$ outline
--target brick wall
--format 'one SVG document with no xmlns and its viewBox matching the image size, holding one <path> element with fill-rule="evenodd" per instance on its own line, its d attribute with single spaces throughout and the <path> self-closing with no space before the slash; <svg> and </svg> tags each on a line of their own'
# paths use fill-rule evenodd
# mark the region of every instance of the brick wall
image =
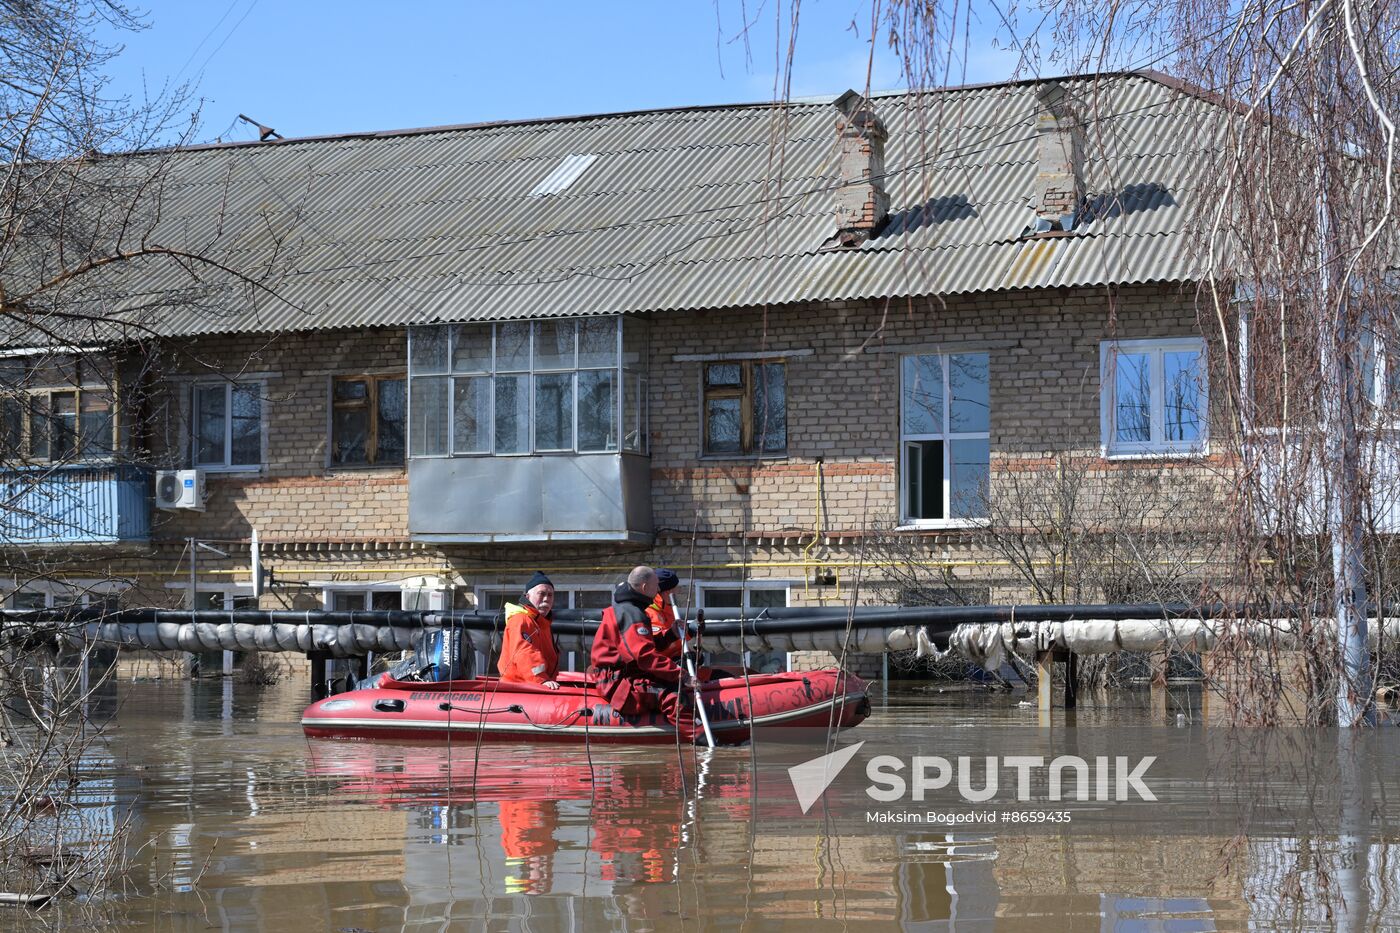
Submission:
<svg viewBox="0 0 1400 933">
<path fill-rule="evenodd" d="M 653 325 L 654 360 L 652 387 L 653 466 L 654 517 L 658 532 L 691 530 L 699 507 L 703 526 L 715 531 L 769 533 L 813 529 L 816 518 L 817 460 L 822 461 L 824 527 L 833 534 L 858 532 L 878 519 L 893 519 L 898 508 L 897 470 L 900 356 L 905 353 L 988 352 L 990 368 L 991 444 L 994 460 L 1055 452 L 1100 458 L 1099 368 L 1101 340 L 1190 335 L 1198 332 L 1194 309 L 1174 288 L 1143 288 L 1124 291 L 1111 303 L 1102 291 L 1068 290 L 891 302 L 888 307 L 838 301 L 814 307 L 714 311 L 683 315 L 658 315 Z M 705 361 L 683 358 L 737 352 L 783 352 L 811 349 L 813 354 L 786 358 L 788 455 L 780 459 L 703 458 L 699 390 Z"/>
<path fill-rule="evenodd" d="M 239 541 L 256 525 L 265 541 L 313 546 L 320 552 L 285 551 L 276 559 L 309 575 L 374 581 L 438 566 L 465 587 L 514 584 L 538 566 L 574 582 L 611 583 L 632 563 L 700 567 L 696 575 L 709 581 L 772 580 L 793 582 L 793 604 L 824 605 L 848 598 L 863 533 L 894 518 L 898 507 L 899 368 L 901 353 L 988 352 L 990 364 L 991 443 L 994 475 L 1055 467 L 1055 455 L 1079 459 L 1104 475 L 1143 467 L 1100 459 L 1099 355 L 1102 339 L 1192 335 L 1199 332 L 1190 296 L 1172 287 L 1124 289 L 1111 300 L 1103 290 L 1030 291 L 934 300 L 829 303 L 800 307 L 657 314 L 652 321 L 650 402 L 652 489 L 657 540 L 650 549 L 610 545 L 448 546 L 396 551 L 390 559 L 362 557 L 366 545 L 407 545 L 407 487 L 402 467 L 333 471 L 326 464 L 332 374 L 403 372 L 407 338 L 402 328 L 277 335 L 204 337 L 166 346 L 163 366 L 176 380 L 150 398 L 145 417 L 157 456 L 169 465 L 186 465 L 188 445 L 184 427 L 190 380 L 219 374 L 265 381 L 266 463 L 256 473 L 209 474 L 207 512 L 156 512 L 154 552 L 118 561 L 110 570 L 174 568 L 184 537 Z M 789 354 L 786 358 L 788 453 L 779 459 L 702 457 L 701 380 L 706 361 L 737 353 Z M 976 580 L 975 552 L 966 532 L 946 531 L 913 535 L 910 553 L 948 562 L 951 578 Z M 841 564 L 839 588 L 818 583 L 804 559 Z M 1182 460 L 1172 466 L 1186 476 L 1210 471 L 1210 461 Z M 874 602 L 890 595 L 868 581 L 861 598 Z M 246 551 L 237 551 L 220 569 L 246 568 Z M 993 598 L 1017 598 L 1016 585 L 992 586 Z M 819 463 L 823 538 L 816 541 Z"/>
<path fill-rule="evenodd" d="M 325 541 L 406 540 L 407 488 L 403 467 L 331 468 L 328 463 L 331 382 L 334 375 L 403 373 L 406 369 L 406 335 L 402 327 L 278 335 L 207 337 L 166 346 L 166 368 L 173 378 L 150 402 L 156 458 L 172 465 L 189 465 L 188 409 L 191 380 L 223 376 L 239 381 L 250 380 L 263 384 L 264 468 L 254 472 L 207 472 L 206 512 L 156 512 L 153 532 L 157 538 L 195 536 L 223 539 L 247 537 L 254 523 L 265 540 Z"/>
<path fill-rule="evenodd" d="M 816 524 L 818 461 L 821 465 L 823 525 L 831 533 L 854 533 L 896 513 L 900 354 L 986 351 L 990 361 L 992 451 L 995 460 L 1055 452 L 1098 458 L 1100 341 L 1108 337 L 1187 336 L 1196 331 L 1195 313 L 1186 299 L 1169 287 L 1126 290 L 1112 302 L 1096 289 L 1029 292 L 877 304 L 846 302 L 763 310 L 744 309 L 656 315 L 652 325 L 651 456 L 655 525 L 658 535 L 691 532 L 699 512 L 701 529 L 714 534 L 809 534 Z M 403 469 L 333 470 L 326 467 L 331 374 L 403 371 L 406 339 L 402 329 L 204 338 L 168 348 L 168 369 L 181 380 L 215 372 L 265 379 L 266 465 L 258 473 L 210 474 L 207 513 L 160 513 L 157 535 L 241 536 L 255 520 L 266 537 L 329 540 L 406 539 L 406 488 Z M 807 352 L 786 358 L 788 454 L 775 458 L 703 457 L 700 388 L 705 359 L 732 353 Z M 179 390 L 159 397 L 151 406 L 159 455 L 179 463 L 186 448 L 183 405 L 188 382 L 178 382 Z"/>
</svg>

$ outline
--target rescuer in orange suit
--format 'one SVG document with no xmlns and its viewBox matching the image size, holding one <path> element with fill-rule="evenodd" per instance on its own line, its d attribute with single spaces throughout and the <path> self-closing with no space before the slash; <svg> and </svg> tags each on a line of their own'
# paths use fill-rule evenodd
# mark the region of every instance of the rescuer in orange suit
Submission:
<svg viewBox="0 0 1400 933">
<path fill-rule="evenodd" d="M 520 603 L 505 605 L 505 631 L 497 666 L 502 681 L 536 684 L 549 689 L 558 689 L 558 653 L 552 635 L 551 617 L 555 593 L 552 583 L 544 573 L 537 571 L 528 582 Z"/>
<path fill-rule="evenodd" d="M 507 893 L 532 894 L 548 894 L 552 886 L 552 861 L 559 848 L 554 833 L 558 823 L 558 803 L 553 800 L 499 800 L 498 816 L 502 834 L 501 841 L 508 872 L 503 880 Z"/>
<path fill-rule="evenodd" d="M 670 569 L 657 569 L 658 592 L 651 605 L 646 610 L 651 626 L 654 640 L 658 650 L 666 657 L 676 661 L 680 658 L 683 647 L 681 636 L 677 628 L 675 612 L 670 596 L 679 584 L 679 576 Z"/>
<path fill-rule="evenodd" d="M 680 659 L 685 648 L 670 595 L 679 584 L 679 578 L 672 570 L 662 568 L 657 570 L 659 592 L 652 604 L 647 610 L 648 617 L 652 620 L 652 632 L 659 652 L 680 664 Z M 701 682 L 731 677 L 729 671 L 697 666 L 697 675 Z M 698 654 L 698 639 L 693 639 L 689 647 L 692 652 Z"/>
<path fill-rule="evenodd" d="M 677 723 L 680 703 L 678 695 L 686 679 L 681 667 L 658 648 L 655 620 L 648 614 L 659 593 L 658 573 L 650 567 L 638 566 L 630 572 L 626 581 L 615 587 L 612 606 L 605 611 L 593 641 L 590 656 L 590 672 L 604 698 L 621 714 L 633 715 L 658 710 L 672 724 Z"/>
</svg>

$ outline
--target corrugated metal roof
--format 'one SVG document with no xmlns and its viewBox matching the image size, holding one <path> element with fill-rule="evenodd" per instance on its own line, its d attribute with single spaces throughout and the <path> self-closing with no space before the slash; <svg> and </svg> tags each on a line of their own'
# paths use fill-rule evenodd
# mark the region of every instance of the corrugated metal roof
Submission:
<svg viewBox="0 0 1400 933">
<path fill-rule="evenodd" d="M 152 242 L 197 251 L 234 268 L 259 271 L 259 285 L 227 280 L 211 268 L 199 271 L 207 291 L 191 291 L 190 270 L 170 261 L 148 260 L 114 274 L 92 294 L 109 315 L 168 335 L 280 330 L 630 312 L 1192 279 L 1199 266 L 1188 219 L 1224 120 L 1219 107 L 1149 76 L 1124 75 L 1094 79 L 1061 79 L 1087 116 L 1085 177 L 1094 198 L 1092 220 L 1073 235 L 1023 240 L 1036 171 L 1033 83 L 878 96 L 874 104 L 890 130 L 886 156 L 892 218 L 881 234 L 855 249 L 832 249 L 836 160 L 835 109 L 821 102 L 676 110 L 187 150 L 171 158 Z M 171 293 L 193 298 L 168 308 Z"/>
</svg>

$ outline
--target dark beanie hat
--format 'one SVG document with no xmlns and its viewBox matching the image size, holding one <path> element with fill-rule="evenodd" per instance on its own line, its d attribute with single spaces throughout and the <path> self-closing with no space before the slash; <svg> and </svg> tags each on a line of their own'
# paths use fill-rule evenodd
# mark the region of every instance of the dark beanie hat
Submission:
<svg viewBox="0 0 1400 933">
<path fill-rule="evenodd" d="M 553 587 L 552 581 L 541 571 L 536 571 L 526 584 L 525 589 L 525 593 L 542 584 L 546 584 Z"/>
<path fill-rule="evenodd" d="M 657 569 L 658 592 L 666 592 L 676 588 L 679 584 L 679 577 L 674 571 L 667 569 Z"/>
</svg>

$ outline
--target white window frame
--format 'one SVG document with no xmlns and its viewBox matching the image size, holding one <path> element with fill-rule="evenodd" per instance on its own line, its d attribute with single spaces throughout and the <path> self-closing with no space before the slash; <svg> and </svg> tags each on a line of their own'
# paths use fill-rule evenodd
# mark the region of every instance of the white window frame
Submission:
<svg viewBox="0 0 1400 933">
<path fill-rule="evenodd" d="M 951 395 L 949 375 L 950 356 L 984 355 L 988 357 L 988 395 L 990 408 L 991 353 L 986 349 L 968 348 L 950 352 L 913 352 L 900 354 L 897 358 L 896 382 L 898 389 L 898 431 L 899 441 L 897 482 L 900 520 L 897 530 L 957 529 L 983 527 L 990 521 L 986 516 L 950 517 L 946 514 L 951 508 L 952 442 L 956 440 L 987 440 L 990 449 L 990 410 L 987 432 L 950 432 L 946 430 L 951 424 Z M 938 357 L 941 362 L 943 382 L 943 424 L 946 432 L 939 434 L 904 434 L 905 416 L 904 406 L 905 390 L 903 382 L 905 360 L 910 357 Z M 910 443 L 943 441 L 943 466 L 942 497 L 945 518 L 917 518 L 912 516 L 905 479 L 909 466 Z"/>
<path fill-rule="evenodd" d="M 234 597 L 250 597 L 254 595 L 251 583 L 207 583 L 199 582 L 196 588 L 196 592 L 201 594 L 210 593 L 222 593 L 222 610 L 232 610 Z M 166 583 L 166 589 L 175 590 L 181 593 L 181 602 L 187 609 L 188 597 L 184 595 L 189 589 L 188 582 Z"/>
<path fill-rule="evenodd" d="M 580 608 L 575 605 L 575 594 L 583 592 L 593 592 L 612 593 L 612 587 L 604 585 L 586 584 L 558 583 L 556 587 L 556 608 L 563 609 Z M 487 595 L 502 595 L 508 603 L 517 601 L 523 593 L 522 587 L 503 585 L 483 585 L 475 588 L 474 593 L 478 608 L 484 611 Z M 568 594 L 567 604 L 560 604 L 557 598 L 560 593 Z"/>
<path fill-rule="evenodd" d="M 745 613 L 752 611 L 757 612 L 766 607 L 755 608 L 752 604 L 752 593 L 760 591 L 783 591 L 786 606 L 790 606 L 793 586 L 791 581 L 751 581 L 746 582 L 734 581 L 700 582 L 696 583 L 696 608 L 706 608 L 708 612 L 711 607 L 707 607 L 707 593 L 717 590 L 742 590 L 742 603 Z M 675 592 L 681 593 L 689 586 L 689 581 L 682 580 Z M 677 605 L 684 607 L 684 599 L 676 598 Z"/>
<path fill-rule="evenodd" d="M 229 472 L 260 472 L 266 463 L 268 422 L 266 384 L 260 380 L 238 380 L 208 380 L 191 382 L 187 393 L 188 407 L 188 454 L 191 467 L 210 473 Z M 223 386 L 225 393 L 224 464 L 202 464 L 198 462 L 198 417 L 197 394 L 201 391 Z M 258 460 L 254 463 L 231 463 L 232 445 L 232 394 L 235 388 L 253 389 L 259 397 Z"/>
<path fill-rule="evenodd" d="M 585 317 L 550 318 L 547 323 L 571 323 L 575 329 L 573 366 L 543 368 L 536 363 L 536 341 L 542 320 L 481 322 L 421 326 L 409 329 L 406 411 L 406 461 L 416 459 L 552 456 L 615 456 L 621 453 L 649 455 L 649 375 L 645 351 L 636 362 L 629 364 L 626 327 L 643 328 L 645 323 L 619 315 L 605 315 L 615 326 L 615 359 L 610 366 L 582 366 L 579 359 L 579 330 Z M 613 407 L 615 446 L 610 450 L 579 450 L 579 380 L 582 373 L 611 372 L 615 380 Z M 539 377 L 569 375 L 572 394 L 572 446 L 565 448 L 537 448 L 536 397 Z M 445 451 L 441 453 L 414 453 L 412 400 L 415 379 L 442 378 L 447 379 L 447 415 Z M 458 379 L 485 378 L 487 386 L 487 443 L 484 450 L 456 452 L 455 384 Z M 527 444 L 525 450 L 506 452 L 496 451 L 496 379 L 503 377 L 524 377 L 526 392 Z M 460 372 L 453 369 L 453 328 L 460 326 L 483 326 L 491 328 L 491 362 L 488 371 Z M 445 371 L 416 372 L 413 362 L 413 342 L 419 332 L 444 327 L 448 336 Z M 500 368 L 497 359 L 500 326 L 523 322 L 530 328 L 525 368 Z M 627 408 L 627 380 L 636 379 L 639 411 L 633 412 L 638 430 L 636 446 L 628 446 L 629 412 Z"/>
<path fill-rule="evenodd" d="M 745 617 L 751 617 L 768 607 L 756 608 L 752 605 L 752 593 L 760 591 L 783 592 L 785 607 L 792 607 L 792 592 L 795 584 L 791 581 L 749 581 L 745 582 L 737 581 L 697 582 L 696 587 L 696 606 L 691 609 L 692 619 L 696 608 L 706 609 L 707 614 L 720 611 L 714 607 L 707 607 L 707 595 L 710 591 L 740 589 L 742 593 L 742 604 Z M 745 651 L 741 662 L 749 667 L 753 654 L 776 655 L 781 653 L 783 657 L 783 671 L 791 671 L 792 652 L 765 651 L 761 652 Z M 677 589 L 678 593 L 689 584 L 683 580 Z M 677 599 L 677 606 L 684 606 L 683 600 Z"/>
<path fill-rule="evenodd" d="M 345 593 L 355 593 L 363 595 L 365 604 L 362 609 L 369 609 L 369 594 L 376 592 L 393 592 L 401 595 L 398 604 L 395 608 L 401 608 L 403 587 L 401 582 L 376 582 L 370 583 L 369 582 L 324 583 L 320 584 L 322 607 L 329 612 L 334 606 L 334 595 Z"/>
<path fill-rule="evenodd" d="M 1179 457 L 1195 457 L 1207 453 L 1209 438 L 1209 380 L 1206 365 L 1205 341 L 1198 337 L 1175 337 L 1102 341 L 1100 350 L 1101 452 L 1106 459 L 1130 459 L 1168 456 Z M 1199 355 L 1202 377 L 1200 392 L 1200 416 L 1201 430 L 1198 438 L 1190 441 L 1169 441 L 1165 439 L 1165 390 L 1164 353 L 1194 351 Z M 1151 438 L 1147 441 L 1116 441 L 1116 361 L 1119 353 L 1144 353 L 1149 356 L 1150 428 Z"/>
<path fill-rule="evenodd" d="M 45 597 L 45 609 L 55 608 L 56 597 L 77 595 L 79 606 L 88 607 L 94 598 L 119 595 L 132 587 L 130 583 L 118 580 L 74 580 L 70 581 L 38 580 L 26 582 L 22 585 L 12 578 L 0 593 L 0 607 L 11 608 L 10 599 L 18 593 L 42 593 Z"/>
<path fill-rule="evenodd" d="M 584 592 L 601 592 L 610 594 L 613 588 L 606 585 L 559 583 L 556 587 L 556 599 L 559 594 L 568 594 L 567 604 L 555 604 L 558 609 L 581 608 L 576 605 L 576 594 Z M 484 611 L 487 594 L 501 594 L 506 602 L 516 602 L 522 594 L 522 586 L 485 585 L 475 587 L 474 593 L 478 609 Z M 580 673 L 588 667 L 588 656 L 586 652 L 567 651 L 560 660 L 561 669 Z M 485 670 L 488 662 L 484 655 L 478 651 L 478 670 Z"/>
</svg>

